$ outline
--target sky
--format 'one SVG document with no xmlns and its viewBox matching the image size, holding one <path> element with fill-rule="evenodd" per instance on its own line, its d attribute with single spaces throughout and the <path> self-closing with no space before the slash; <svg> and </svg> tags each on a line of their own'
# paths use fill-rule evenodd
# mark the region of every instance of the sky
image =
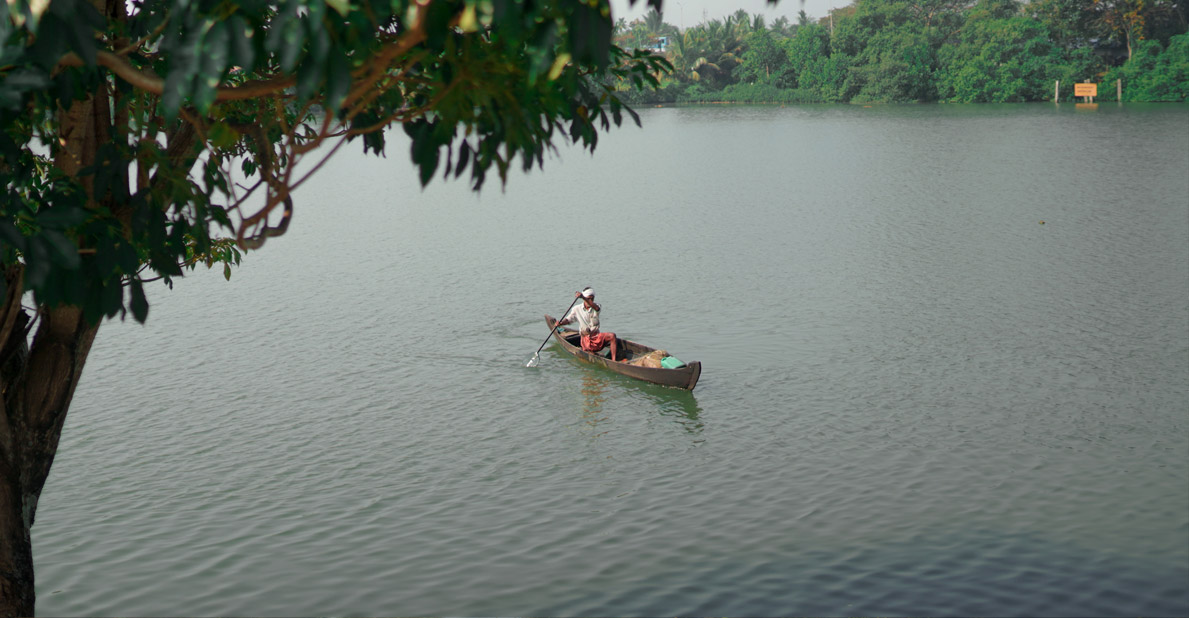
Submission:
<svg viewBox="0 0 1189 618">
<path fill-rule="evenodd" d="M 811 19 L 815 19 L 827 16 L 830 9 L 851 5 L 851 0 L 782 0 L 774 7 L 765 0 L 664 0 L 664 18 L 666 22 L 684 28 L 692 27 L 704 21 L 721 18 L 740 9 L 746 10 L 749 15 L 763 14 L 769 22 L 783 15 L 795 24 L 799 10 L 805 10 Z M 634 6 L 629 9 L 628 0 L 611 0 L 614 19 L 626 18 L 628 23 L 641 16 L 648 10 L 644 0 L 637 0 Z"/>
</svg>

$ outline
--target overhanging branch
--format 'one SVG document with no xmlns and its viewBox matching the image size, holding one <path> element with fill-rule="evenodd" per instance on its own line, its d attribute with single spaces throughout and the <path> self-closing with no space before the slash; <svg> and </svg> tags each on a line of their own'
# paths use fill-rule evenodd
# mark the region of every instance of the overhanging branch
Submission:
<svg viewBox="0 0 1189 618">
<path fill-rule="evenodd" d="M 136 88 L 157 95 L 163 94 L 165 81 L 151 70 L 138 68 L 134 66 L 123 57 L 108 51 L 98 51 L 95 63 L 110 70 L 116 75 Z M 216 100 L 220 101 L 239 100 L 275 94 L 295 85 L 297 80 L 293 75 L 266 80 L 257 80 L 246 82 L 238 86 L 221 86 L 216 89 Z M 84 60 L 72 51 L 59 60 L 59 67 L 78 67 L 85 66 Z"/>
<path fill-rule="evenodd" d="M 137 68 L 122 55 L 101 49 L 96 54 L 96 64 L 104 67 L 137 89 L 157 95 L 164 94 L 165 80 L 150 69 Z M 277 94 L 296 85 L 296 75 L 289 75 L 263 80 L 252 80 L 236 86 L 220 86 L 216 88 L 216 101 L 233 101 Z M 425 39 L 423 20 L 423 6 L 410 29 L 382 47 L 375 56 L 375 60 L 369 68 L 373 73 L 386 67 L 391 60 L 407 52 Z M 80 67 L 87 65 L 77 53 L 71 52 L 61 57 L 58 67 Z M 349 101 L 360 93 L 354 92 L 348 97 Z M 380 76 L 375 74 L 372 81 Z"/>
</svg>

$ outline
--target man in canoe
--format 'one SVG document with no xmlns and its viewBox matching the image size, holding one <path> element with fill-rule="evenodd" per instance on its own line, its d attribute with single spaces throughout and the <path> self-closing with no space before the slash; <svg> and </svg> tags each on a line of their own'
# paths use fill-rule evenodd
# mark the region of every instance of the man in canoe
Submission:
<svg viewBox="0 0 1189 618">
<path fill-rule="evenodd" d="M 577 321 L 581 338 L 581 349 L 590 353 L 596 353 L 609 346 L 611 359 L 617 361 L 622 360 L 619 354 L 617 336 L 613 333 L 600 331 L 599 313 L 601 309 L 600 305 L 594 302 L 594 290 L 588 287 L 580 292 L 575 292 L 575 297 L 581 297 L 584 302 L 580 305 L 576 305 L 556 323 L 559 327 Z"/>
</svg>

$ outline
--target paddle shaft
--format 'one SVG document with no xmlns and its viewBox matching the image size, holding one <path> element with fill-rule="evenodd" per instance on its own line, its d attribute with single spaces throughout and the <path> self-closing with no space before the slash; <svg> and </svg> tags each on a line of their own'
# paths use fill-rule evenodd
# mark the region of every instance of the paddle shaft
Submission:
<svg viewBox="0 0 1189 618">
<path fill-rule="evenodd" d="M 571 304 L 561 315 L 557 321 L 559 322 L 564 319 L 569 312 L 578 301 L 580 297 L 575 297 L 574 301 Z M 551 328 L 550 334 L 545 339 L 534 355 L 535 358 L 543 348 L 545 344 L 547 344 L 550 338 L 553 334 L 553 330 Z"/>
</svg>

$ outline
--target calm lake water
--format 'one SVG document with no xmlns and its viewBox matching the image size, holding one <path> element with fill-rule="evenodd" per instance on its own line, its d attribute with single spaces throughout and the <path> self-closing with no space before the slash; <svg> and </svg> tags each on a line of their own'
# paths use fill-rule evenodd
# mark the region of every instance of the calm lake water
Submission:
<svg viewBox="0 0 1189 618">
<path fill-rule="evenodd" d="M 34 530 L 39 612 L 44 615 L 1189 615 L 1189 106 L 1038 106 L 710 107 L 641 110 L 645 126 L 606 134 L 593 158 L 568 147 L 539 171 L 473 195 L 462 182 L 419 188 L 397 136 L 386 159 L 364 158 L 352 144 L 297 194 L 295 222 L 226 281 L 208 270 L 154 293 L 148 325 L 114 322 L 101 329 L 74 402 Z M 597 289 L 606 329 L 704 364 L 702 380 L 693 393 L 646 385 L 577 363 L 551 343 L 535 369 L 524 366 L 547 334 L 541 314 L 559 314 L 585 284 Z"/>
</svg>

